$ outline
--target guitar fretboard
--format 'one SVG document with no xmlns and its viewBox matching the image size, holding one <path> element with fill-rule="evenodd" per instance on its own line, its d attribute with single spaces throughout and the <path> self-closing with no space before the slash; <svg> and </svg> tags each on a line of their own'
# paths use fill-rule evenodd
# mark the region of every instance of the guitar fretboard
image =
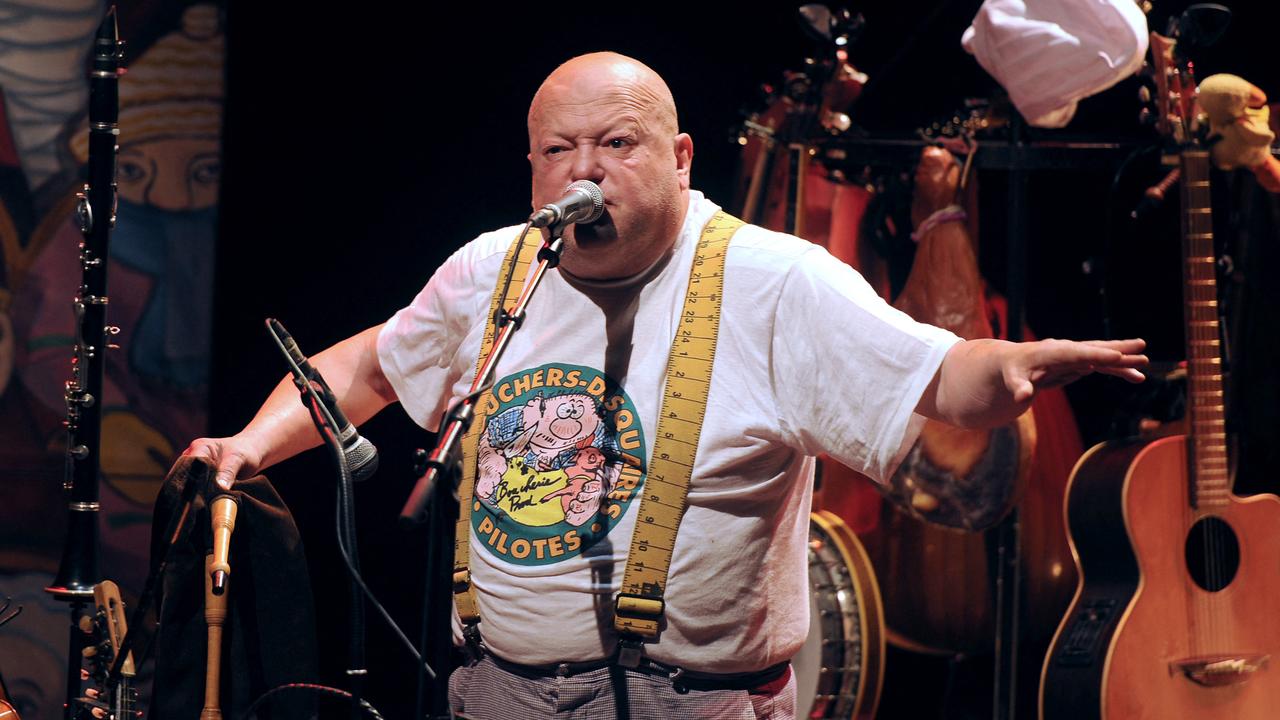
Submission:
<svg viewBox="0 0 1280 720">
<path fill-rule="evenodd" d="M 1209 185 L 1209 152 L 1199 148 L 1188 148 L 1181 153 L 1182 227 L 1184 254 L 1184 312 L 1186 323 L 1188 378 L 1188 408 L 1190 423 L 1189 471 L 1192 476 L 1189 499 L 1192 507 L 1221 506 L 1227 504 L 1230 490 L 1225 423 L 1221 338 L 1216 277 L 1216 259 L 1212 229 L 1211 201 Z"/>
</svg>

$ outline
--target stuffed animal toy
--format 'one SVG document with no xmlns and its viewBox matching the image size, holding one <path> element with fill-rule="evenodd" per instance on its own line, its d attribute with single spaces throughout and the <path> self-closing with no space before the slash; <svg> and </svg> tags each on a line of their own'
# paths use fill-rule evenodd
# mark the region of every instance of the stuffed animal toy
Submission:
<svg viewBox="0 0 1280 720">
<path fill-rule="evenodd" d="M 1268 125 L 1269 111 L 1263 91 L 1242 78 L 1228 74 L 1216 74 L 1204 79 L 1198 89 L 1198 103 L 1209 124 L 1212 160 L 1216 166 L 1227 171 L 1242 166 L 1254 172 L 1262 186 L 1272 192 L 1280 192 L 1280 161 L 1271 154 L 1271 144 L 1276 137 Z"/>
</svg>

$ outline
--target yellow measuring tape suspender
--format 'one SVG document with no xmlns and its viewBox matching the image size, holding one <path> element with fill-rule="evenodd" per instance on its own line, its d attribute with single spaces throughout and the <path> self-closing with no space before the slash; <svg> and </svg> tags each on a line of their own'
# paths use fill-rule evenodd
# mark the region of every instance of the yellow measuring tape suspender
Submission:
<svg viewBox="0 0 1280 720">
<path fill-rule="evenodd" d="M 690 274 L 689 284 L 669 357 L 654 446 L 620 590 L 615 602 L 615 629 L 621 636 L 618 664 L 633 668 L 640 660 L 642 640 L 656 640 L 661 630 L 667 580 L 679 525 L 687 506 L 687 494 L 706 408 L 719 326 L 725 259 L 731 237 L 744 223 L 720 210 L 707 223 L 698 242 Z"/>
<path fill-rule="evenodd" d="M 707 222 L 697 243 L 686 295 L 671 349 L 653 449 L 620 591 L 615 602 L 615 628 L 621 636 L 619 664 L 633 666 L 639 661 L 641 640 L 656 640 L 661 629 L 665 591 L 678 527 L 687 506 L 687 494 L 706 407 L 715 352 L 723 290 L 724 263 L 730 239 L 743 222 L 720 210 Z M 476 504 L 473 495 L 480 433 L 483 427 L 482 403 L 477 403 L 476 415 L 462 445 L 463 472 L 459 487 L 459 517 L 456 530 L 453 586 L 458 612 L 469 644 L 479 641 L 477 628 L 480 618 L 469 570 L 470 514 Z M 477 372 L 490 351 L 496 332 L 493 319 L 499 309 L 513 305 L 524 284 L 514 282 L 503 292 L 503 280 L 515 262 L 514 277 L 524 279 L 541 243 L 525 241 L 523 249 L 514 242 L 503 262 L 495 288 L 477 363 Z"/>
<path fill-rule="evenodd" d="M 457 609 L 469 647 L 479 641 L 477 626 L 480 620 L 477 602 L 470 576 L 470 514 L 474 501 L 474 490 L 480 434 L 484 426 L 483 403 L 477 401 L 472 422 L 461 444 L 462 472 L 458 487 L 459 511 L 455 534 L 453 589 Z M 500 268 L 485 326 L 475 372 L 477 376 L 489 354 L 497 334 L 495 319 L 499 311 L 513 309 L 523 288 L 524 282 L 542 244 L 540 236 L 534 235 L 512 243 Z M 504 282 L 509 275 L 513 282 Z"/>
</svg>

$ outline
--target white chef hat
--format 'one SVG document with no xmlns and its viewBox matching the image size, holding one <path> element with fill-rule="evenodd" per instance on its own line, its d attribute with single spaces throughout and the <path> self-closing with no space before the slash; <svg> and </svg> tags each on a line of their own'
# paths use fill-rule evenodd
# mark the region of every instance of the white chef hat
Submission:
<svg viewBox="0 0 1280 720">
<path fill-rule="evenodd" d="M 1140 68 L 1149 43 L 1145 15 L 1133 0 L 985 0 L 962 39 L 962 44 L 1008 92 L 1013 103 L 1032 126 L 1063 127 L 1073 118 L 1079 100 L 1108 88 Z"/>
</svg>

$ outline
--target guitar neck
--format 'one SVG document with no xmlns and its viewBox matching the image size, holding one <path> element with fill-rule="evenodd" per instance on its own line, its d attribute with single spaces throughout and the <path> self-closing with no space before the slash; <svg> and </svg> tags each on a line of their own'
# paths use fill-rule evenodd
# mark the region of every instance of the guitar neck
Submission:
<svg viewBox="0 0 1280 720">
<path fill-rule="evenodd" d="M 126 655 L 120 666 L 120 676 L 114 688 L 110 688 L 110 670 L 122 648 L 128 630 L 123 601 L 117 585 L 108 579 L 94 585 L 94 596 L 100 623 L 109 651 L 105 656 L 100 672 L 111 691 L 109 696 L 103 697 L 109 704 L 110 710 L 105 717 L 111 720 L 134 720 L 138 714 L 134 708 L 135 694 L 131 686 L 131 679 L 136 675 L 132 655 Z"/>
<path fill-rule="evenodd" d="M 1185 148 L 1181 154 L 1182 226 L 1184 257 L 1184 313 L 1186 322 L 1188 403 L 1190 434 L 1189 470 L 1192 481 L 1189 485 L 1191 507 L 1196 508 L 1227 505 L 1230 488 L 1227 452 L 1220 324 L 1209 180 L 1209 152 L 1202 148 Z"/>
</svg>

